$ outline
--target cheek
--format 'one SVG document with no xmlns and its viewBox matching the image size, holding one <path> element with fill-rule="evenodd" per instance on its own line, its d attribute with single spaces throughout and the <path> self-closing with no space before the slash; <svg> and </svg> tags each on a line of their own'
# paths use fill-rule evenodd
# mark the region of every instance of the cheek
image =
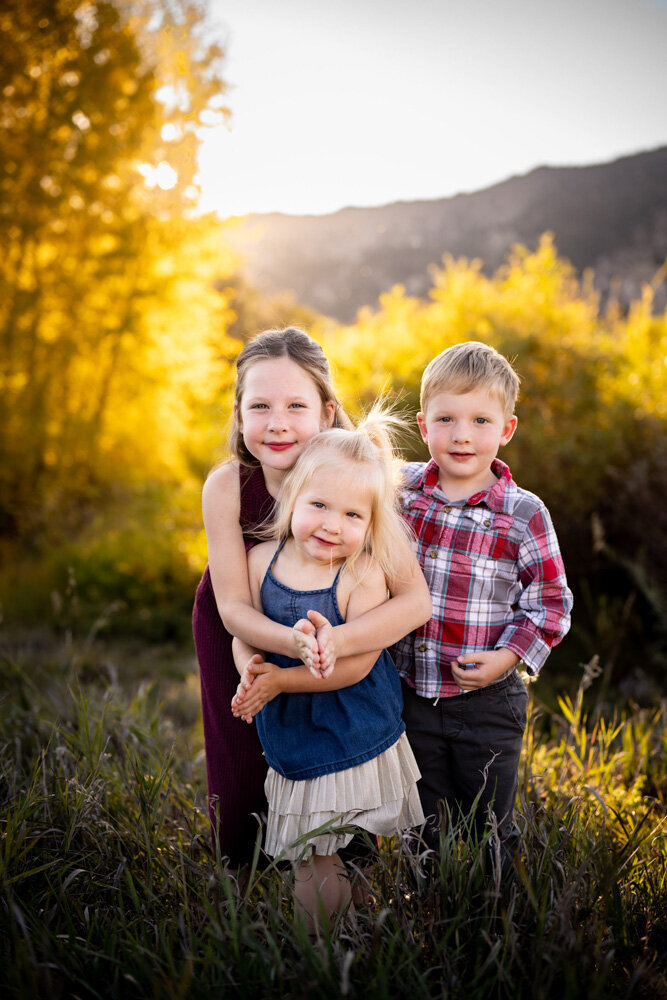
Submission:
<svg viewBox="0 0 667 1000">
<path fill-rule="evenodd" d="M 353 540 L 357 548 L 361 548 L 365 545 L 368 533 L 368 527 L 363 525 L 357 525 L 354 530 Z"/>
</svg>

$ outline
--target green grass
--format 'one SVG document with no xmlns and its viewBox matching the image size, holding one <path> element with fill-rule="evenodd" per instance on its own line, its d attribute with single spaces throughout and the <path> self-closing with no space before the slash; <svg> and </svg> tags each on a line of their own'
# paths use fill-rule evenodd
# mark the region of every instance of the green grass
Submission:
<svg viewBox="0 0 667 1000">
<path fill-rule="evenodd" d="M 19 998 L 397 997 L 478 1000 L 537 998 L 667 998 L 667 852 L 665 844 L 666 743 L 663 708 L 628 710 L 614 719 L 586 719 L 581 692 L 554 712 L 532 706 L 521 776 L 518 815 L 524 841 L 516 880 L 502 888 L 484 849 L 455 829 L 446 834 L 437 866 L 397 841 L 384 841 L 371 878 L 377 904 L 367 912 L 342 917 L 332 933 L 313 945 L 293 921 L 289 874 L 274 865 L 253 868 L 244 887 L 209 854 L 196 674 L 171 651 L 110 650 L 96 645 L 93 633 L 84 641 L 6 643 L 0 663 L 0 832 L 0 984 L 4 997 Z M 415 888 L 418 869 L 430 871 L 419 892 Z"/>
</svg>

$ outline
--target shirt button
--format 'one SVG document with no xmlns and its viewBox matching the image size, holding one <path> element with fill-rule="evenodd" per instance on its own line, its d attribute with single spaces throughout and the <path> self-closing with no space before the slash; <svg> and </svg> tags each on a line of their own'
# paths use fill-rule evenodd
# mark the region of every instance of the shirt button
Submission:
<svg viewBox="0 0 667 1000">
<path fill-rule="evenodd" d="M 483 522 L 483 523 L 486 528 L 491 527 L 492 523 L 491 520 L 487 519 Z"/>
<path fill-rule="evenodd" d="M 429 558 L 434 559 L 436 558 L 437 554 L 436 550 L 432 549 L 428 553 Z"/>
<path fill-rule="evenodd" d="M 418 651 L 423 652 L 424 652 L 428 649 L 427 648 L 426 644 L 423 643 L 419 645 L 418 650 Z"/>
<path fill-rule="evenodd" d="M 443 508 L 444 512 L 448 513 L 452 510 L 451 506 L 446 506 Z"/>
</svg>

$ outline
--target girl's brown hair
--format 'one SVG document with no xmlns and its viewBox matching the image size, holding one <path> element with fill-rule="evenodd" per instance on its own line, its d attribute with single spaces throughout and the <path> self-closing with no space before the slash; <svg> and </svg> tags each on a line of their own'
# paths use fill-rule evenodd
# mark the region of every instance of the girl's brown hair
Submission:
<svg viewBox="0 0 667 1000">
<path fill-rule="evenodd" d="M 323 408 L 331 401 L 335 404 L 333 427 L 351 429 L 353 425 L 336 397 L 331 381 L 329 364 L 320 345 L 303 331 L 293 327 L 264 331 L 245 346 L 236 360 L 237 374 L 235 393 L 235 411 L 228 442 L 231 453 L 239 462 L 247 466 L 258 466 L 259 462 L 246 448 L 236 414 L 240 410 L 247 370 L 257 361 L 287 357 L 301 367 L 312 379 L 319 393 Z"/>
</svg>

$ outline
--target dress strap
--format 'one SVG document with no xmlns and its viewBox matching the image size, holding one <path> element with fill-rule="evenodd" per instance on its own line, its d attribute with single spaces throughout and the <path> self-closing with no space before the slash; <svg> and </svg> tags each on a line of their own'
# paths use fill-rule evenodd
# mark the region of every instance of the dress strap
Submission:
<svg viewBox="0 0 667 1000">
<path fill-rule="evenodd" d="M 274 564 L 278 556 L 285 544 L 288 538 L 284 538 L 279 544 L 274 554 L 268 567 L 267 568 L 267 572 L 272 570 Z"/>
<path fill-rule="evenodd" d="M 338 586 L 339 578 L 346 564 L 346 560 L 344 560 L 339 568 L 335 578 L 332 584 L 331 589 L 335 595 Z"/>
<path fill-rule="evenodd" d="M 339 568 L 333 581 L 330 587 L 316 591 L 312 591 L 313 593 L 330 591 L 334 596 L 336 593 L 340 576 L 345 566 L 345 559 Z M 286 538 L 281 541 L 274 554 L 267 568 L 266 573 L 270 572 L 272 577 L 275 579 L 273 572 L 273 567 L 276 560 L 288 538 Z"/>
</svg>

